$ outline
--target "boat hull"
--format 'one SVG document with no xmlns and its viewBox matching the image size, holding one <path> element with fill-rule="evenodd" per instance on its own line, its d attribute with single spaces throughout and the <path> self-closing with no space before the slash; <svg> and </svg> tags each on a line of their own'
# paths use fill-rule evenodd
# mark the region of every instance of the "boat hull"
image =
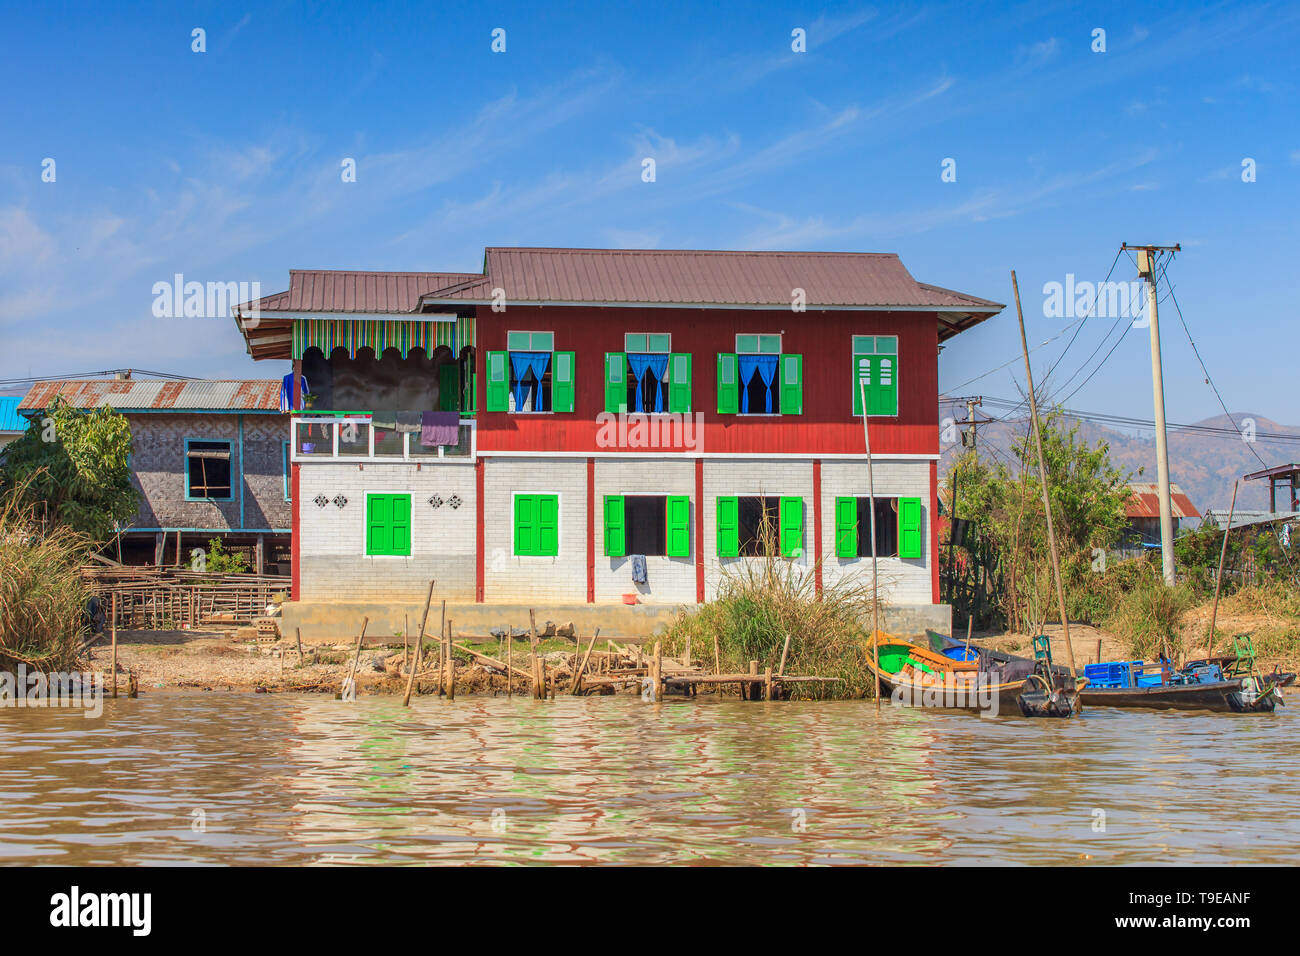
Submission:
<svg viewBox="0 0 1300 956">
<path fill-rule="evenodd" d="M 1220 712 L 1271 712 L 1276 704 L 1272 695 L 1263 695 L 1253 702 L 1244 694 L 1240 679 L 1200 684 L 1170 685 L 1141 688 L 1103 688 L 1087 687 L 1080 694 L 1084 706 L 1173 710 L 1206 710 Z"/>
</svg>

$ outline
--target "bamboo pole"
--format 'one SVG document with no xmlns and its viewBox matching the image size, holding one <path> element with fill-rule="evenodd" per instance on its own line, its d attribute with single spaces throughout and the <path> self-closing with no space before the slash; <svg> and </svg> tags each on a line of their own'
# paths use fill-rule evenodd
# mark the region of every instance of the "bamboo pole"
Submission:
<svg viewBox="0 0 1300 956">
<path fill-rule="evenodd" d="M 1051 561 L 1058 599 L 1058 607 L 1063 629 L 1072 681 L 1078 676 L 1074 658 L 1054 530 L 1041 433 L 1041 428 L 1037 410 L 1034 386 L 1016 273 L 1013 269 L 1011 274 L 1016 303 L 1020 334 L 1025 362 L 1032 428 L 1035 439 Z"/>
<path fill-rule="evenodd" d="M 507 697 L 512 699 L 512 674 L 513 670 L 512 661 L 513 639 L 512 628 L 508 623 L 505 628 L 505 637 L 507 649 L 506 659 L 507 683 Z"/>
<path fill-rule="evenodd" d="M 583 657 L 581 662 L 574 675 L 570 688 L 570 693 L 574 695 L 578 694 L 582 677 L 598 635 L 598 627 L 597 632 L 592 638 Z"/>
<path fill-rule="evenodd" d="M 344 685 L 344 690 L 350 683 L 353 693 L 355 697 L 355 677 L 362 645 L 368 624 L 368 616 L 363 618 L 363 624 L 358 637 L 354 660 Z"/>
<path fill-rule="evenodd" d="M 402 666 L 404 670 L 407 666 L 409 630 L 409 613 L 404 613 L 403 644 L 403 659 Z"/>
<path fill-rule="evenodd" d="M 876 537 L 873 463 L 871 456 L 865 382 L 860 373 L 858 379 L 861 400 L 868 483 L 868 493 L 870 513 L 870 525 L 872 572 L 872 650 L 875 680 L 874 688 L 875 708 L 877 715 L 880 710 L 878 634 L 879 629 L 878 568 Z"/>
<path fill-rule="evenodd" d="M 112 697 L 116 699 L 118 695 L 117 688 L 117 627 L 118 595 L 114 591 L 111 598 L 111 648 Z"/>
<path fill-rule="evenodd" d="M 456 668 L 451 639 L 452 621 L 448 619 L 445 626 L 444 649 L 445 675 L 445 691 L 447 699 L 451 701 L 455 699 L 455 674 Z"/>
<path fill-rule="evenodd" d="M 784 643 L 778 671 L 778 675 L 784 675 L 786 661 L 791 639 L 787 633 Z"/>
<path fill-rule="evenodd" d="M 1212 654 L 1215 625 L 1217 618 L 1217 608 L 1219 601 L 1222 577 L 1225 565 L 1227 547 L 1235 505 L 1239 481 L 1234 479 L 1233 491 L 1228 518 L 1225 528 L 1221 550 L 1220 558 L 1216 574 L 1215 589 L 1210 623 L 1207 638 L 1206 654 L 1207 660 Z"/>
<path fill-rule="evenodd" d="M 409 706 L 415 675 L 417 669 L 433 592 L 436 580 L 431 580 L 428 591 L 424 612 L 422 616 L 419 634 L 410 670 L 408 674 L 408 681 L 402 706 Z"/>
<path fill-rule="evenodd" d="M 770 665 L 765 668 L 764 677 L 764 700 L 769 701 L 773 700 L 773 672 Z"/>
<path fill-rule="evenodd" d="M 303 664 L 303 652 L 301 638 L 301 631 L 300 627 L 295 627 L 298 656 L 299 660 L 299 667 L 301 668 Z"/>
</svg>

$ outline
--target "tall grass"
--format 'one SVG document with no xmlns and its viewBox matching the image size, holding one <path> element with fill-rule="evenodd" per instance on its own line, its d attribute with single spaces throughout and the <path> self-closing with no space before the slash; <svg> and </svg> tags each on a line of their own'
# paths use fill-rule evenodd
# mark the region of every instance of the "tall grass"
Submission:
<svg viewBox="0 0 1300 956">
<path fill-rule="evenodd" d="M 1184 616 L 1195 602 L 1195 594 L 1183 584 L 1170 588 L 1161 579 L 1146 577 L 1119 595 L 1112 612 L 1105 623 L 1107 629 L 1126 644 L 1128 652 L 1136 659 L 1153 659 L 1161 652 L 1177 659 L 1186 656 L 1189 649 L 1181 633 Z"/>
<path fill-rule="evenodd" d="M 796 695 L 807 698 L 862 697 L 875 686 L 869 669 L 872 602 L 870 580 L 854 576 L 825 584 L 819 601 L 815 584 L 817 568 L 800 566 L 780 555 L 774 530 L 765 525 L 760 534 L 760 555 L 724 564 L 717 598 L 696 610 L 680 612 L 660 639 L 669 657 L 683 653 L 689 635 L 693 657 L 712 671 L 716 665 L 722 673 L 748 673 L 750 661 L 758 661 L 760 675 L 768 665 L 777 672 L 787 636 L 790 642 L 784 673 L 839 678 L 839 683 L 799 683 Z"/>
<path fill-rule="evenodd" d="M 59 524 L 46 526 L 37 520 L 31 506 L 22 504 L 24 488 L 17 488 L 0 498 L 0 670 L 12 670 L 20 663 L 41 671 L 70 670 L 75 665 L 88 594 L 78 569 L 91 549 L 91 541 L 83 535 Z"/>
</svg>

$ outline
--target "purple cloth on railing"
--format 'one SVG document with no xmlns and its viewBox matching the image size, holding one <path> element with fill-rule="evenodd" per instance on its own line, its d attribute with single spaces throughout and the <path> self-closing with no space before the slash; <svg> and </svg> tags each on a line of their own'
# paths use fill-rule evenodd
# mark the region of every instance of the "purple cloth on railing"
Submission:
<svg viewBox="0 0 1300 956">
<path fill-rule="evenodd" d="M 421 418 L 421 444 L 426 447 L 441 446 L 453 446 L 459 443 L 459 412 L 423 411 Z"/>
</svg>

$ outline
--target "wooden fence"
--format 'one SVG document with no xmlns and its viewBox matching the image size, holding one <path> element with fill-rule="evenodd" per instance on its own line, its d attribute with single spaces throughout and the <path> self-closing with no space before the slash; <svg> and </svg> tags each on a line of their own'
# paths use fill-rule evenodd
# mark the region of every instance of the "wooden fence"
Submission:
<svg viewBox="0 0 1300 956">
<path fill-rule="evenodd" d="M 286 576 L 246 574 L 212 574 L 172 568 L 115 566 L 85 568 L 82 573 L 92 592 L 100 597 L 105 614 L 110 613 L 112 595 L 117 594 L 117 627 L 124 628 L 171 629 L 246 624 L 263 615 L 275 596 L 289 593 L 290 578 Z"/>
</svg>

